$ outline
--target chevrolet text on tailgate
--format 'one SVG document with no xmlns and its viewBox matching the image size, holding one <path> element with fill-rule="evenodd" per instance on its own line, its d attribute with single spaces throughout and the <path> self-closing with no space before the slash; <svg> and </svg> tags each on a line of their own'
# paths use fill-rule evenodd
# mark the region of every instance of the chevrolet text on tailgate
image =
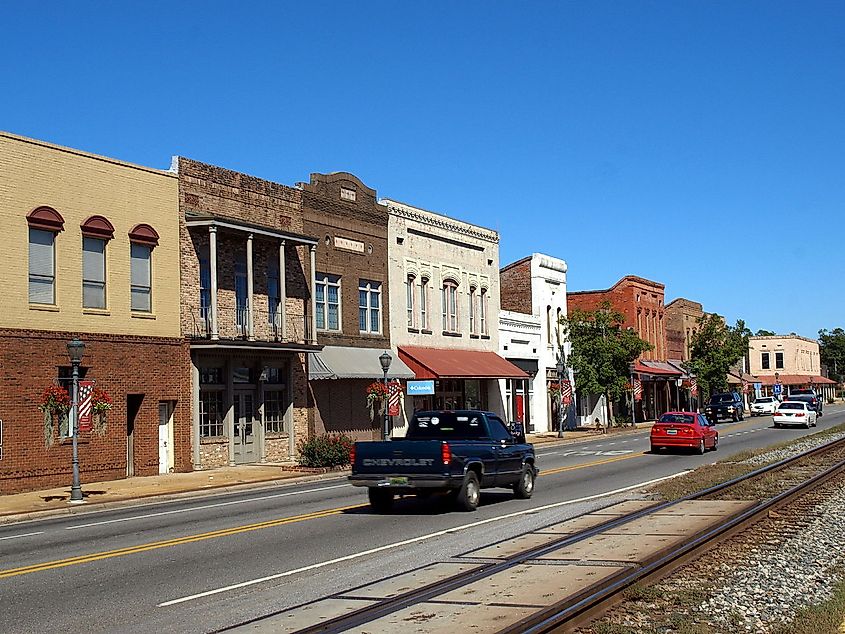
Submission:
<svg viewBox="0 0 845 634">
<path fill-rule="evenodd" d="M 383 441 L 355 443 L 351 459 L 353 473 L 348 477 L 353 485 L 367 487 L 371 506 L 378 511 L 389 511 L 396 495 L 414 494 L 420 498 L 442 493 L 460 509 L 471 511 L 478 507 L 481 488 L 496 487 L 511 488 L 518 499 L 531 498 L 537 473 L 533 445 L 526 443 L 521 425 L 508 426 L 494 413 L 469 410 L 417 412 L 410 423 L 406 437 Z"/>
</svg>

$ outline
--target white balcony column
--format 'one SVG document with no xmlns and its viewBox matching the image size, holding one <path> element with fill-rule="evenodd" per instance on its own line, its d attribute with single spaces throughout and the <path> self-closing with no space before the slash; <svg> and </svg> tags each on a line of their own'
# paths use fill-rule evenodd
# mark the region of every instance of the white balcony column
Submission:
<svg viewBox="0 0 845 634">
<path fill-rule="evenodd" d="M 218 327 L 217 287 L 217 227 L 213 225 L 209 227 L 209 253 L 210 275 L 210 282 L 211 286 L 210 290 L 211 312 L 211 338 L 215 340 L 219 338 Z"/>
<path fill-rule="evenodd" d="M 286 328 L 286 242 L 282 240 L 279 246 L 279 273 L 278 277 L 279 291 L 279 305 L 277 313 L 277 317 L 279 321 L 280 337 L 282 341 L 287 341 Z"/>
<path fill-rule="evenodd" d="M 311 287 L 310 285 L 311 301 L 311 326 L 310 341 L 312 344 L 316 344 L 316 335 L 317 331 L 316 322 L 316 309 L 317 305 L 316 298 L 316 245 L 311 245 L 310 250 Z"/>
<path fill-rule="evenodd" d="M 247 328 L 248 340 L 255 341 L 254 324 L 254 292 L 253 294 L 254 282 L 253 249 L 253 235 L 251 232 L 247 237 L 246 251 L 247 269 Z"/>
</svg>

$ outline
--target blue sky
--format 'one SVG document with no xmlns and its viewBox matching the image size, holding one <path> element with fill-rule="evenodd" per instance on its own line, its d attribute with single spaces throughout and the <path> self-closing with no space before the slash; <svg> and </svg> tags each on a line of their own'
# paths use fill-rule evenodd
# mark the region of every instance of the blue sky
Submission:
<svg viewBox="0 0 845 634">
<path fill-rule="evenodd" d="M 667 302 L 682 295 L 749 327 L 815 336 L 819 328 L 845 327 L 845 257 L 842 250 L 845 196 L 845 2 L 635 2 L 362 2 L 65 2 L 13 3 L 5 8 L 0 53 L 4 98 L 0 100 L 0 129 L 155 167 L 168 168 L 171 155 L 180 154 L 291 185 L 314 172 L 349 171 L 386 196 L 500 230 L 502 265 L 538 250 L 568 260 L 570 290 L 605 288 L 627 273 L 664 282 Z"/>
</svg>

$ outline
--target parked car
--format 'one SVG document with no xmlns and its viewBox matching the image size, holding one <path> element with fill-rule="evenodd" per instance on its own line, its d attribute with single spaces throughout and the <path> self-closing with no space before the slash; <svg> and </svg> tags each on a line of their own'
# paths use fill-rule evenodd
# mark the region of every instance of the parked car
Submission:
<svg viewBox="0 0 845 634">
<path fill-rule="evenodd" d="M 805 401 L 801 400 L 788 400 L 781 403 L 773 416 L 774 424 L 775 427 L 789 426 L 803 426 L 807 428 L 812 426 L 816 426 L 817 415 L 813 408 Z"/>
<path fill-rule="evenodd" d="M 718 449 L 719 436 L 715 426 L 703 415 L 693 412 L 667 412 L 652 426 L 650 438 L 651 450 L 654 454 L 662 449 L 679 447 L 695 449 L 699 454 L 704 454 L 708 448 L 714 451 Z"/>
<path fill-rule="evenodd" d="M 818 417 L 823 417 L 823 399 L 811 389 L 796 389 L 789 392 L 788 400 L 799 400 L 807 402 L 816 413 Z"/>
<path fill-rule="evenodd" d="M 704 408 L 704 412 L 710 422 L 716 423 L 722 418 L 728 418 L 734 421 L 744 420 L 744 407 L 741 396 L 736 393 L 717 393 L 712 395 L 710 401 Z"/>
<path fill-rule="evenodd" d="M 399 439 L 355 443 L 352 458 L 352 473 L 349 477 L 351 484 L 368 488 L 370 505 L 377 511 L 389 510 L 396 495 L 409 494 L 425 497 L 435 493 L 447 494 L 460 509 L 474 511 L 480 502 L 480 489 L 491 487 L 510 487 L 517 498 L 526 499 L 531 497 L 538 472 L 533 445 L 526 443 L 522 425 L 515 424 L 509 427 L 493 413 L 470 410 L 417 412 L 410 422 L 406 436 Z"/>
<path fill-rule="evenodd" d="M 776 398 L 772 396 L 762 397 L 757 399 L 751 404 L 750 409 L 751 416 L 773 414 L 777 409 L 779 402 Z"/>
</svg>

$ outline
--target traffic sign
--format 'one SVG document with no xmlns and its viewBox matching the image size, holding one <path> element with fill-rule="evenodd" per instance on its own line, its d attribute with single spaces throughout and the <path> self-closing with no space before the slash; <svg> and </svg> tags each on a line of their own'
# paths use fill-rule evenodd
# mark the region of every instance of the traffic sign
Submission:
<svg viewBox="0 0 845 634">
<path fill-rule="evenodd" d="M 775 383 L 773 387 L 773 393 L 776 395 L 780 395 L 782 392 L 782 385 L 778 383 Z"/>
</svg>

